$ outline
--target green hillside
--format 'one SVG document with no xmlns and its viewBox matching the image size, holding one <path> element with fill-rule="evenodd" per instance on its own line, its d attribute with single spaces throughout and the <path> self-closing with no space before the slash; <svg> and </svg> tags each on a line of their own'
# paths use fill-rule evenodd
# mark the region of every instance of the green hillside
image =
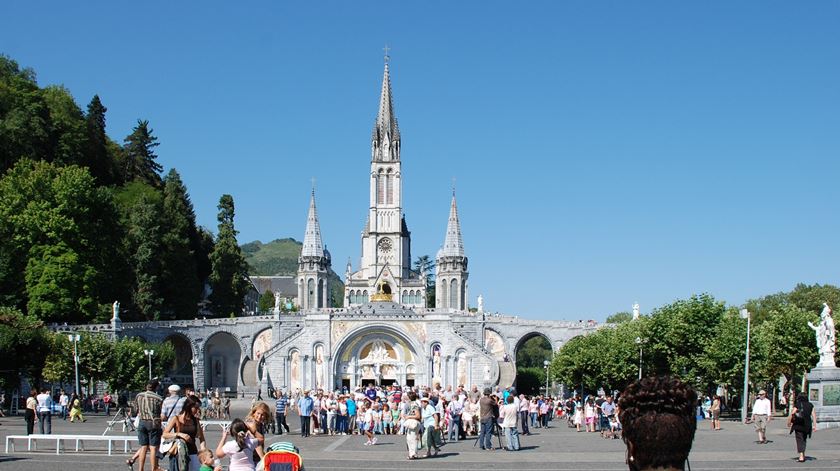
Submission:
<svg viewBox="0 0 840 471">
<path fill-rule="evenodd" d="M 241 249 L 249 266 L 249 274 L 253 275 L 264 276 L 289 275 L 294 276 L 297 272 L 299 255 L 303 244 L 292 238 L 285 239 L 279 239 L 266 243 L 255 241 L 242 245 Z M 344 284 L 335 272 L 331 271 L 330 278 L 331 296 L 333 300 L 333 307 L 343 307 Z"/>
</svg>

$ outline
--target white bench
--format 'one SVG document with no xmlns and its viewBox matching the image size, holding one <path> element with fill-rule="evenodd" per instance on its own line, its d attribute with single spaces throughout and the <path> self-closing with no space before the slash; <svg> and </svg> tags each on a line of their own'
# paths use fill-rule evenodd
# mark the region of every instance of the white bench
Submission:
<svg viewBox="0 0 840 471">
<path fill-rule="evenodd" d="M 129 442 L 138 442 L 138 438 L 136 435 L 132 436 L 127 435 L 121 436 L 85 435 L 39 434 L 34 434 L 30 435 L 10 435 L 6 437 L 5 450 L 7 455 L 10 450 L 15 451 L 15 440 L 27 440 L 27 451 L 32 451 L 34 441 L 37 450 L 37 441 L 42 440 L 55 440 L 56 454 L 60 454 L 65 440 L 71 440 L 75 441 L 75 451 L 84 450 L 84 442 L 101 441 L 107 442 L 108 455 L 112 455 L 113 447 L 114 442 L 123 442 L 124 448 L 124 453 L 130 452 Z"/>
</svg>

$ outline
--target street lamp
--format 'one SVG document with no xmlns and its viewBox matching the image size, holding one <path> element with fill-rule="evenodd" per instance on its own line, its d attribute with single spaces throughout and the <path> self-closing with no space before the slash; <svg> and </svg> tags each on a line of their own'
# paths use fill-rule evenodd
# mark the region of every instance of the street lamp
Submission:
<svg viewBox="0 0 840 471">
<path fill-rule="evenodd" d="M 742 422 L 746 422 L 748 402 L 748 386 L 749 364 L 750 354 L 749 356 L 750 346 L 750 339 L 751 317 L 750 312 L 746 309 L 741 309 L 740 314 L 741 318 L 747 319 L 746 349 L 745 350 L 745 367 L 743 389 L 743 393 L 741 417 Z"/>
<path fill-rule="evenodd" d="M 80 395 L 79 374 L 79 359 L 78 354 L 77 345 L 80 340 L 80 334 L 68 334 L 69 341 L 73 342 L 74 348 L 74 356 L 75 378 L 75 391 L 77 395 Z"/>
<path fill-rule="evenodd" d="M 154 354 L 154 350 L 145 350 L 144 348 L 144 353 L 148 358 L 148 366 L 149 370 L 148 374 L 149 380 L 150 382 L 152 378 L 152 357 Z"/>
<path fill-rule="evenodd" d="M 636 337 L 635 342 L 639 347 L 639 368 L 638 379 L 640 380 L 642 379 L 642 375 L 643 369 L 642 371 L 643 355 L 643 345 L 645 341 L 645 340 L 640 337 Z"/>
<path fill-rule="evenodd" d="M 545 390 L 546 392 L 546 396 L 549 396 L 549 367 L 550 363 L 548 360 L 544 360 L 544 366 L 546 374 L 546 386 Z"/>
</svg>

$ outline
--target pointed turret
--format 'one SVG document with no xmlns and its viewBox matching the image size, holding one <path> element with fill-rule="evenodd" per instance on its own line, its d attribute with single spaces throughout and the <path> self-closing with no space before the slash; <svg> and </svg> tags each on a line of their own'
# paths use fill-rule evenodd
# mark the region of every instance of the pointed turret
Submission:
<svg viewBox="0 0 840 471">
<path fill-rule="evenodd" d="M 436 257 L 436 276 L 438 287 L 436 291 L 436 307 L 467 311 L 468 288 L 467 284 L 468 276 L 468 259 L 465 254 L 458 215 L 455 193 L 453 188 L 453 192 L 447 229 L 444 245 L 439 250 Z"/>
<path fill-rule="evenodd" d="M 324 257 L 324 252 L 319 222 L 316 209 L 315 200 L 315 193 L 313 188 L 311 196 L 306 228 L 301 255 L 303 257 L 309 256 L 320 257 Z"/>
<path fill-rule="evenodd" d="M 464 257 L 465 255 L 457 209 L 456 198 L 454 192 L 453 192 L 448 223 L 444 245 L 442 251 L 442 256 L 449 256 Z"/>
<path fill-rule="evenodd" d="M 386 161 L 399 160 L 400 136 L 397 120 L 393 108 L 389 68 L 389 59 L 386 55 L 378 113 L 372 133 L 372 159 L 375 161 Z"/>
</svg>

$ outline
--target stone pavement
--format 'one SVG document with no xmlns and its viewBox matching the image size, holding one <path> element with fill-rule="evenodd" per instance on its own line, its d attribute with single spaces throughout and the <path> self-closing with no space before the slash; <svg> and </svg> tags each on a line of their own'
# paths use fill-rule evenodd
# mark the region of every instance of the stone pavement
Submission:
<svg viewBox="0 0 840 471">
<path fill-rule="evenodd" d="M 340 469 L 344 471 L 372 471 L 400 469 L 447 471 L 476 470 L 585 470 L 598 471 L 625 470 L 625 448 L 621 440 L 604 440 L 596 434 L 578 433 L 566 426 L 565 421 L 555 421 L 550 429 L 535 429 L 533 436 L 521 437 L 523 450 L 514 453 L 501 450 L 483 451 L 474 446 L 474 439 L 445 445 L 437 457 L 412 461 L 406 461 L 405 442 L 403 436 L 380 436 L 376 446 L 363 446 L 364 438 L 357 436 L 330 437 L 318 436 L 302 439 L 298 435 L 268 436 L 269 442 L 288 439 L 300 447 L 307 471 Z M 840 470 L 840 429 L 815 432 L 808 445 L 809 462 L 797 464 L 794 440 L 784 427 L 784 418 L 770 422 L 768 437 L 771 443 L 758 445 L 752 426 L 724 421 L 723 430 L 716 432 L 709 429 L 708 422 L 700 423 L 690 459 L 691 470 L 786 470 L 791 469 Z M 4 471 L 21 471 L 54 469 L 95 471 L 116 469 L 125 470 L 126 455 L 107 456 L 103 447 L 89 446 L 86 452 L 71 452 L 56 456 L 53 447 L 43 446 L 42 451 L 27 453 L 24 445 L 22 450 L 7 456 L 0 447 L 0 468 Z M 54 433 L 102 434 L 107 419 L 101 415 L 88 415 L 88 422 L 80 424 L 66 422 L 59 419 L 53 421 Z M 5 445 L 5 435 L 26 433 L 22 417 L 0 418 L 0 442 Z M 208 446 L 215 448 L 221 435 L 217 426 L 207 431 Z M 249 403 L 236 401 L 233 408 L 234 416 L 244 416 Z M 297 417 L 289 421 L 294 431 L 300 426 Z M 122 433 L 119 428 L 113 433 Z"/>
</svg>

